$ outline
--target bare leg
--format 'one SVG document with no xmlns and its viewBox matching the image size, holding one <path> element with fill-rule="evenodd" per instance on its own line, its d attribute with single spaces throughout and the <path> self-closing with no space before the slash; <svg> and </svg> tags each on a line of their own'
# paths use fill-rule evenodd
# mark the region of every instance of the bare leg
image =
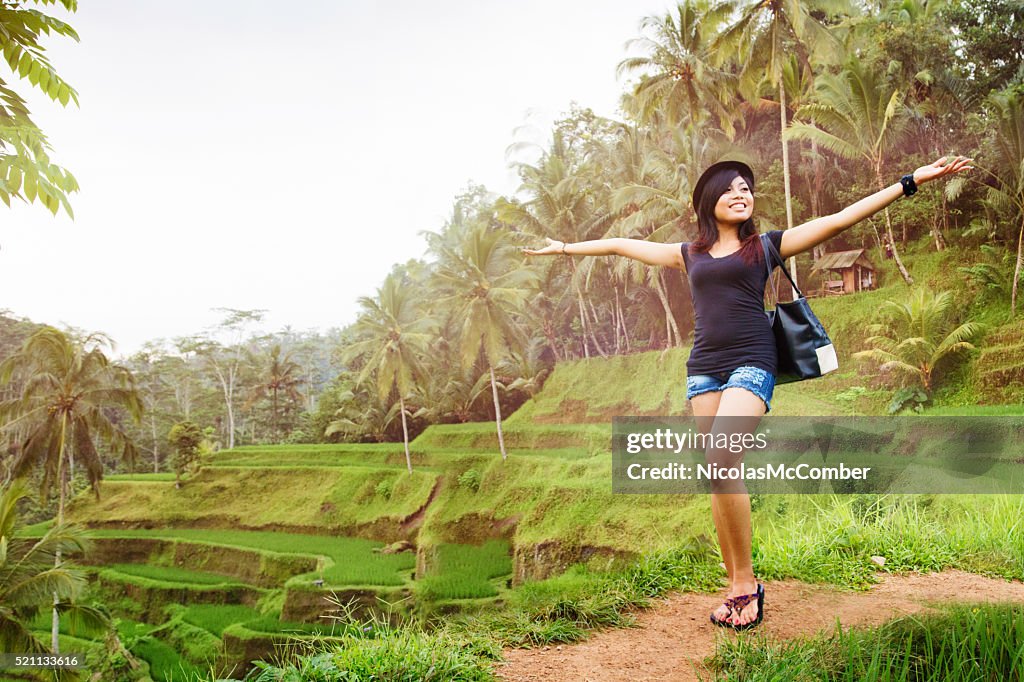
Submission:
<svg viewBox="0 0 1024 682">
<path fill-rule="evenodd" d="M 690 399 L 692 409 L 699 431 L 705 434 L 710 432 L 714 418 L 717 414 L 722 396 L 722 391 L 711 391 L 695 396 Z M 721 517 L 721 504 L 715 501 L 725 496 L 712 494 L 711 499 L 712 516 L 718 537 L 723 561 L 725 565 L 729 584 L 727 597 L 735 596 L 742 593 L 735 592 L 733 582 L 736 571 L 731 544 L 722 542 L 724 521 Z M 713 613 L 716 619 L 723 620 L 729 616 L 730 612 L 728 607 L 723 603 Z"/>
<path fill-rule="evenodd" d="M 744 488 L 743 493 L 712 494 L 712 511 L 723 555 L 731 558 L 726 563 L 731 585 L 730 597 L 756 592 L 757 585 L 752 566 L 752 554 L 750 506 L 750 499 Z M 761 398 L 744 388 L 730 387 L 721 393 L 717 416 L 747 416 L 760 418 L 765 412 L 765 406 Z M 735 624 L 746 624 L 757 617 L 757 603 L 755 599 L 729 620 Z"/>
</svg>

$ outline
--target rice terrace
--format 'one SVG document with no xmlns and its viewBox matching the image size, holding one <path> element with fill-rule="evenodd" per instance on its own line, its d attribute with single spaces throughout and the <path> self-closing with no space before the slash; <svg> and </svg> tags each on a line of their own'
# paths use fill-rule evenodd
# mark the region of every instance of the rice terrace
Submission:
<svg viewBox="0 0 1024 682">
<path fill-rule="evenodd" d="M 6 217 L 0 240 L 0 682 L 547 681 L 1024 681 L 1024 312 L 1024 11 L 1011 0 L 737 1 L 434 3 L 154 3 L 15 0 L 0 7 L 0 193 Z M 688 447 L 698 463 L 728 461 L 698 492 L 675 485 L 688 475 L 683 455 L 643 437 L 664 422 L 731 439 Z M 734 474 L 780 461 L 773 485 Z M 798 482 L 783 476 L 798 464 L 816 474 Z"/>
</svg>

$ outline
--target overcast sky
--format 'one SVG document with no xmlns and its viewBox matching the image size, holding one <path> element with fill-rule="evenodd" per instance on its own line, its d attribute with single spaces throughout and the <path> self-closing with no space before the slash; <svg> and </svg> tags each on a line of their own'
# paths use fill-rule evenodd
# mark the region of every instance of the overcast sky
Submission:
<svg viewBox="0 0 1024 682">
<path fill-rule="evenodd" d="M 575 102 L 614 117 L 624 85 L 614 73 L 644 15 L 665 13 L 674 3 L 662 0 L 327 1 L 87 0 L 67 19 L 79 32 L 81 43 L 52 35 L 43 42 L 57 71 L 78 90 L 81 106 L 64 108 L 12 78 L 54 147 L 53 160 L 74 173 L 83 189 L 70 197 L 76 218 L 53 217 L 39 204 L 0 208 L 0 309 L 40 322 L 106 332 L 117 342 L 117 355 L 134 353 L 145 341 L 197 333 L 221 318 L 212 308 L 267 309 L 264 331 L 340 328 L 356 319 L 358 296 L 373 294 L 393 264 L 424 255 L 426 244 L 416 231 L 441 229 L 455 196 L 472 180 L 507 195 L 519 184 L 504 155 L 517 127 L 530 122 L 547 135 L 551 121 Z"/>
</svg>

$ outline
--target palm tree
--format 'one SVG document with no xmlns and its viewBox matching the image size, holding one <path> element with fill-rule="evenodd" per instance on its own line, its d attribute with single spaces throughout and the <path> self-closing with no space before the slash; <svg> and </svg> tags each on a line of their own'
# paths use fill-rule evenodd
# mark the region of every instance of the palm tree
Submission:
<svg viewBox="0 0 1024 682">
<path fill-rule="evenodd" d="M 286 353 L 282 359 L 280 344 L 275 343 L 270 350 L 269 356 L 264 359 L 261 378 L 252 389 L 248 400 L 242 408 L 246 411 L 262 398 L 270 397 L 272 409 L 272 429 L 275 442 L 279 440 L 279 399 L 282 395 L 293 404 L 303 399 L 297 388 L 303 381 L 297 374 L 302 370 L 292 359 L 291 353 Z"/>
<path fill-rule="evenodd" d="M 503 459 L 507 458 L 501 427 L 501 414 L 494 368 L 510 355 L 512 349 L 526 347 L 524 335 L 516 321 L 539 279 L 537 272 L 531 268 L 523 267 L 518 249 L 509 242 L 506 232 L 481 224 L 471 230 L 457 250 L 443 253 L 435 275 L 444 294 L 437 302 L 440 307 L 450 306 L 457 320 L 463 322 L 459 333 L 461 365 L 465 370 L 475 365 L 482 349 L 489 370 L 500 451 Z"/>
<path fill-rule="evenodd" d="M 951 315 L 953 307 L 953 298 L 948 290 L 935 294 L 922 287 L 915 290 L 907 302 L 886 301 L 879 311 L 885 321 L 871 325 L 872 335 L 866 341 L 875 348 L 854 353 L 853 357 L 878 361 L 882 372 L 894 372 L 905 380 L 918 385 L 928 395 L 934 387 L 934 373 L 938 364 L 946 358 L 974 347 L 969 341 L 984 329 L 983 324 L 967 321 L 952 329 Z"/>
<path fill-rule="evenodd" d="M 359 339 L 343 351 L 343 361 L 347 363 L 365 355 L 366 361 L 355 383 L 362 384 L 372 372 L 376 375 L 376 385 L 381 402 L 385 401 L 393 389 L 397 388 L 408 471 L 412 472 L 405 399 L 414 389 L 416 384 L 425 380 L 426 373 L 423 367 L 423 358 L 429 354 L 430 344 L 435 338 L 436 320 L 424 314 L 423 306 L 401 272 L 392 272 L 386 277 L 375 298 L 360 297 L 359 302 L 363 310 L 354 327 Z"/>
<path fill-rule="evenodd" d="M 65 505 L 73 463 L 76 458 L 82 463 L 97 499 L 104 466 L 94 445 L 94 438 L 104 441 L 128 463 L 132 465 L 137 457 L 136 447 L 122 429 L 106 412 L 111 408 L 124 408 L 138 423 L 142 415 L 142 403 L 131 374 L 123 367 L 110 363 L 99 345 L 110 340 L 102 334 L 91 334 L 80 343 L 54 327 L 45 327 L 32 335 L 17 353 L 0 363 L 0 384 L 7 384 L 17 372 L 26 378 L 21 396 L 0 403 L 0 428 L 18 444 L 18 454 L 12 466 L 13 476 L 22 476 L 36 465 L 44 469 L 40 495 L 45 499 L 55 481 L 59 491 L 57 525 L 63 524 Z M 55 652 L 57 644 L 59 594 L 54 593 L 52 637 Z M 60 566 L 60 551 L 58 547 L 54 566 Z"/>
<path fill-rule="evenodd" d="M 54 557 L 63 552 L 85 551 L 91 543 L 85 529 L 67 524 L 55 524 L 40 538 L 21 537 L 17 508 L 18 501 L 29 494 L 24 478 L 14 480 L 0 492 L 0 545 L 5 550 L 0 553 L 0 650 L 38 654 L 58 652 L 56 646 L 50 651 L 31 631 L 31 624 L 42 610 L 50 606 L 51 595 L 58 595 L 57 607 L 74 627 L 93 632 L 110 629 L 112 623 L 103 612 L 93 607 L 74 603 L 86 585 L 85 575 L 78 569 L 68 566 L 54 567 Z"/>
<path fill-rule="evenodd" d="M 996 113 L 998 123 L 995 132 L 999 163 L 1007 169 L 996 188 L 990 188 L 987 199 L 992 204 L 1007 207 L 1012 204 L 1016 211 L 1016 216 L 1020 223 L 1018 234 L 1016 256 L 1011 295 L 1011 316 L 1015 316 L 1018 286 L 1024 261 L 1024 178 L 1024 112 L 1021 107 L 1024 96 L 1019 89 L 1009 89 L 1004 92 L 991 93 L 989 100 Z"/>
<path fill-rule="evenodd" d="M 992 130 L 992 168 L 972 163 L 991 179 L 983 183 L 986 187 L 986 195 L 983 202 L 987 209 L 1010 214 L 1014 225 L 1019 225 L 1017 237 L 1016 256 L 1011 287 L 1011 318 L 1015 317 L 1019 282 L 1024 264 L 1024 94 L 1018 89 L 1010 88 L 1004 91 L 991 93 L 987 99 L 996 124 Z M 946 193 L 952 198 L 959 194 L 969 178 L 958 178 L 951 181 Z"/>
<path fill-rule="evenodd" d="M 662 242 L 679 239 L 681 225 L 693 224 L 680 218 L 689 215 L 691 188 L 697 179 L 699 169 L 707 165 L 709 160 L 736 151 L 728 141 L 712 130 L 705 130 L 700 135 L 692 123 L 673 129 L 667 143 L 673 151 L 669 152 L 655 142 L 653 134 L 623 125 L 619 144 L 609 152 L 611 156 L 626 160 L 619 162 L 613 177 L 612 211 L 617 217 L 605 237 L 616 236 Z M 619 258 L 613 265 L 613 273 L 617 279 L 645 284 L 655 292 L 664 312 L 667 346 L 682 345 L 683 339 L 670 305 L 667 287 L 661 278 L 666 274 L 663 268 L 650 268 L 639 261 Z"/>
<path fill-rule="evenodd" d="M 628 47 L 642 47 L 648 56 L 626 58 L 617 66 L 618 76 L 640 71 L 648 72 L 636 85 L 633 92 L 640 119 L 649 122 L 654 111 L 662 112 L 672 127 L 687 121 L 699 128 L 713 114 L 730 139 L 734 134 L 733 113 L 727 105 L 732 98 L 730 91 L 736 80 L 735 75 L 713 63 L 709 38 L 727 18 L 730 10 L 729 3 L 706 0 L 685 0 L 677 6 L 674 14 L 670 12 L 662 16 L 647 16 L 641 22 L 641 31 L 650 31 L 654 36 L 629 40 Z"/>
<path fill-rule="evenodd" d="M 812 53 L 831 58 L 838 47 L 837 42 L 815 15 L 834 13 L 847 10 L 848 4 L 839 0 L 734 0 L 728 9 L 738 11 L 740 16 L 713 41 L 712 48 L 719 64 L 732 57 L 743 66 L 740 81 L 740 90 L 750 98 L 763 78 L 767 77 L 770 86 L 777 88 L 779 96 L 780 129 L 783 133 L 787 130 L 786 113 L 786 93 L 783 76 L 783 66 L 790 53 L 795 53 L 810 69 Z M 788 229 L 793 227 L 789 157 L 787 139 L 783 134 L 782 140 L 785 205 Z M 797 275 L 795 257 L 790 258 L 791 275 L 795 283 Z"/>
<path fill-rule="evenodd" d="M 551 148 L 536 165 L 517 164 L 524 180 L 521 189 L 532 197 L 524 203 L 500 199 L 496 203 L 497 214 L 502 221 L 515 227 L 518 232 L 535 237 L 547 236 L 567 242 L 577 242 L 597 237 L 592 233 L 601 217 L 596 212 L 589 180 L 592 176 L 591 165 L 576 160 L 561 135 L 556 133 Z M 582 330 L 583 354 L 590 358 L 590 345 L 602 356 L 607 356 L 596 332 L 596 314 L 588 313 L 582 278 L 577 275 L 580 267 L 576 259 L 567 259 L 572 273 L 572 290 L 576 293 L 578 313 Z"/>
<path fill-rule="evenodd" d="M 337 398 L 341 405 L 335 412 L 332 421 L 327 424 L 324 435 L 328 436 L 339 433 L 349 436 L 373 438 L 374 442 L 384 442 L 387 438 L 388 428 L 397 415 L 398 403 L 394 403 L 389 406 L 378 399 L 376 388 L 365 383 L 357 386 L 351 385 L 338 390 Z"/>
<path fill-rule="evenodd" d="M 817 103 L 806 104 L 797 111 L 797 117 L 806 117 L 818 125 L 797 121 L 785 132 L 784 139 L 811 139 L 844 159 L 863 159 L 869 164 L 879 190 L 884 189 L 883 173 L 885 154 L 899 143 L 906 129 L 906 117 L 899 90 L 887 85 L 854 56 L 849 59 L 844 68 L 838 75 L 822 74 L 816 82 Z M 888 237 L 898 269 L 906 282 L 912 284 L 913 280 L 903 263 L 896 246 L 889 211 L 886 206 L 884 214 Z"/>
</svg>

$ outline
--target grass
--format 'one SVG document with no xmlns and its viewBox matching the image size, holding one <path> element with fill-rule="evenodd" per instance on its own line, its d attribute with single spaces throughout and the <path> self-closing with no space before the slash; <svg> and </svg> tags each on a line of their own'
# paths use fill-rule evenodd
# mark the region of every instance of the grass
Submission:
<svg viewBox="0 0 1024 682">
<path fill-rule="evenodd" d="M 133 473 L 105 474 L 103 480 L 110 481 L 124 481 L 145 482 L 149 481 L 156 482 L 173 482 L 176 478 L 175 474 L 171 472 L 151 472 L 149 473 Z"/>
<path fill-rule="evenodd" d="M 708 496 L 613 495 L 609 486 L 611 417 L 634 414 L 685 414 L 683 383 L 688 347 L 558 364 L 540 392 L 504 421 L 509 460 L 500 460 L 494 423 L 432 425 L 413 442 L 414 475 L 403 473 L 404 453 L 401 443 L 245 447 L 218 453 L 206 469 L 183 487 L 147 485 L 152 475 L 105 480 L 100 504 L 84 496 L 74 501 L 71 517 L 96 522 L 151 524 L 159 528 L 198 522 L 233 527 L 287 526 L 317 529 L 322 536 L 227 530 L 95 531 L 121 537 L 171 537 L 272 551 L 330 557 L 323 576 L 329 584 L 407 585 L 414 558 L 408 554 L 386 557 L 338 535 L 357 534 L 396 540 L 403 532 L 416 533 L 419 546 L 437 554 L 417 589 L 420 597 L 455 598 L 500 592 L 505 609 L 476 615 L 450 630 L 448 639 L 383 638 L 371 644 L 352 640 L 351 646 L 382 670 L 393 670 L 402 656 L 417 660 L 433 645 L 440 656 L 466 649 L 577 641 L 595 627 L 629 624 L 632 610 L 670 589 L 714 590 L 723 578 L 713 542 L 680 548 L 680 538 L 714 537 Z M 1024 503 L 1021 496 L 869 496 L 766 495 L 753 497 L 755 570 L 766 579 L 793 578 L 863 589 L 875 581 L 874 553 L 886 556 L 886 571 L 960 569 L 1005 577 L 1024 578 Z M 888 262 L 879 264 L 885 286 L 877 291 L 810 301 L 838 347 L 841 370 L 820 379 L 777 387 L 772 415 L 883 414 L 892 393 L 849 356 L 865 347 L 866 328 L 884 301 L 903 299 L 907 290 Z M 1007 415 L 1024 413 L 1022 406 L 976 406 L 985 394 L 972 362 L 947 371 L 929 414 Z M 954 290 L 961 284 L 949 276 L 971 255 L 955 247 L 938 254 L 917 243 L 908 262 L 919 284 Z M 540 556 L 516 566 L 516 576 L 528 582 L 512 590 L 500 590 L 495 583 L 512 570 L 506 550 L 486 549 L 497 535 L 509 539 L 521 556 Z M 193 615 L 194 624 L 223 634 L 228 618 L 213 614 Z M 982 321 L 1001 321 L 1001 303 L 979 307 L 962 304 Z M 273 624 L 273 617 L 238 612 L 236 622 Z M 1008 348 L 1016 346 L 1013 327 L 991 337 Z M 418 530 L 403 524 L 431 498 Z M 469 543 L 478 547 L 468 552 L 449 548 Z"/>
<path fill-rule="evenodd" d="M 674 548 L 648 554 L 624 570 L 610 571 L 593 571 L 580 564 L 552 579 L 525 584 L 508 593 L 506 609 L 462 618 L 449 624 L 452 631 L 471 640 L 485 640 L 497 647 L 542 645 L 558 642 L 575 642 L 586 638 L 589 630 L 600 627 L 630 625 L 632 621 L 631 610 L 650 606 L 650 600 L 673 590 L 713 591 L 719 588 L 720 575 L 711 546 L 704 540 L 696 538 Z"/>
<path fill-rule="evenodd" d="M 769 642 L 762 638 L 723 638 L 709 663 L 717 679 L 753 682 L 775 680 L 817 680 L 863 682 L 968 682 L 1019 679 L 1024 669 L 1024 607 L 1018 604 L 948 605 L 942 613 L 897 618 L 873 629 L 860 628 L 785 642 Z"/>
<path fill-rule="evenodd" d="M 287 554 L 322 555 L 329 560 L 322 574 L 326 586 L 376 585 L 389 586 L 406 584 L 406 578 L 402 573 L 414 569 L 415 557 L 409 553 L 386 555 L 377 553 L 372 550 L 383 547 L 383 543 L 357 538 L 321 536 L 263 531 L 244 531 L 182 528 L 145 530 L 95 529 L 91 531 L 96 537 L 141 538 L 162 538 L 243 548 Z"/>
<path fill-rule="evenodd" d="M 322 468 L 229 468 L 207 467 L 179 489 L 171 485 L 145 485 L 129 480 L 103 481 L 99 502 L 92 496 L 80 495 L 73 500 L 68 511 L 69 520 L 78 521 L 152 524 L 161 527 L 186 525 L 212 518 L 222 527 L 251 528 L 283 525 L 339 534 L 348 534 L 369 524 L 389 521 L 395 525 L 412 514 L 425 503 L 437 480 L 436 474 L 424 471 L 406 472 L 400 469 L 353 465 L 326 470 Z M 392 494 L 385 496 L 377 490 L 384 481 Z M 280 451 L 288 452 L 291 446 L 281 446 Z"/>
<path fill-rule="evenodd" d="M 491 579 L 511 575 L 512 569 L 509 542 L 499 540 L 493 540 L 479 546 L 452 544 L 442 544 L 434 549 L 435 559 L 430 573 L 416 581 L 417 594 L 425 600 L 434 601 L 445 599 L 470 599 L 496 596 L 498 591 Z"/>
<path fill-rule="evenodd" d="M 946 406 L 939 406 L 926 409 L 923 414 L 930 416 L 955 416 L 959 415 L 970 416 L 1019 416 L 1024 415 L 1024 404 L 1014 404 L 1012 405 L 996 405 Z"/>
<path fill-rule="evenodd" d="M 783 496 L 769 495 L 752 500 L 754 535 L 753 547 L 755 571 L 765 579 L 791 578 L 863 589 L 874 583 L 876 568 L 869 558 L 875 555 L 886 556 L 885 571 L 934 571 L 953 568 L 1005 578 L 1024 579 L 1024 497 L 1016 495 L 913 495 Z"/>
<path fill-rule="evenodd" d="M 150 666 L 150 675 L 157 682 L 182 682 L 202 676 L 204 673 L 203 669 L 191 663 L 186 659 L 179 655 L 177 651 L 159 639 L 152 637 L 143 637 L 132 647 L 132 653 L 148 662 Z"/>
<path fill-rule="evenodd" d="M 238 622 L 247 630 L 255 632 L 276 634 L 280 633 L 315 634 L 331 635 L 346 629 L 331 622 L 319 623 L 305 623 L 285 621 L 281 621 L 273 615 L 269 615 L 249 620 Z"/>
<path fill-rule="evenodd" d="M 219 637 L 227 627 L 236 623 L 243 623 L 264 618 L 257 609 L 242 605 L 200 604 L 191 604 L 184 607 L 182 617 L 185 622 L 202 628 Z"/>
<path fill-rule="evenodd" d="M 315 635 L 312 641 L 300 645 L 296 654 L 280 654 L 273 663 L 256 662 L 257 671 L 245 678 L 254 682 L 269 682 L 279 680 L 304 680 L 319 682 L 338 680 L 388 680 L 394 682 L 442 682 L 448 680 L 458 680 L 466 682 L 481 682 L 495 680 L 487 660 L 472 648 L 442 632 L 428 633 L 409 627 L 405 624 L 393 625 L 384 620 L 373 623 L 367 632 L 349 631 L 340 636 L 340 641 L 318 641 Z M 219 682 L 236 682 L 231 679 Z"/>
<path fill-rule="evenodd" d="M 158 566 L 145 564 L 112 564 L 105 570 L 127 575 L 172 584 L 177 583 L 185 585 L 215 585 L 240 584 L 236 579 L 218 574 L 175 567 Z"/>
</svg>

